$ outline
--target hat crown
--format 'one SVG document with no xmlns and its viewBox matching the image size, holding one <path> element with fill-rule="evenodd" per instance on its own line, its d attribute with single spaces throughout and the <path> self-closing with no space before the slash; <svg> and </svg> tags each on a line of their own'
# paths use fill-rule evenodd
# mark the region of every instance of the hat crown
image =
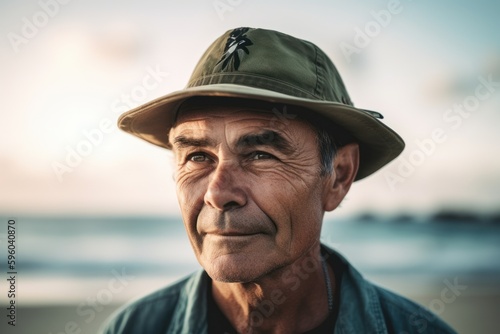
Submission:
<svg viewBox="0 0 500 334">
<path fill-rule="evenodd" d="M 336 68 L 327 55 L 314 44 L 276 31 L 250 28 L 238 28 L 228 31 L 211 44 L 198 63 L 194 70 L 187 87 L 193 87 L 217 84 L 236 84 L 269 90 L 297 97 L 352 105 L 351 101 L 343 82 Z"/>
</svg>

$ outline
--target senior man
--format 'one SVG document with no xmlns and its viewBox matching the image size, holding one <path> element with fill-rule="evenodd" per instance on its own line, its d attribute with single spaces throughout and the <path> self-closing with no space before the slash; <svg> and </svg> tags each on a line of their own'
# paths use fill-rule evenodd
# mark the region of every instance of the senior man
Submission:
<svg viewBox="0 0 500 334">
<path fill-rule="evenodd" d="M 313 44 L 275 31 L 247 28 L 238 28 L 227 32 L 215 41 L 202 56 L 186 88 L 160 98 L 124 114 L 119 121 L 120 128 L 151 143 L 170 149 L 174 154 L 177 194 L 185 227 L 197 258 L 203 269 L 176 283 L 124 307 L 105 326 L 104 333 L 425 333 L 453 333 L 452 329 L 416 304 L 367 282 L 343 257 L 319 242 L 324 212 L 336 209 L 349 190 L 352 182 L 368 176 L 395 158 L 404 148 L 403 140 L 379 120 L 383 116 L 376 112 L 355 108 L 334 65 L 324 53 Z"/>
</svg>

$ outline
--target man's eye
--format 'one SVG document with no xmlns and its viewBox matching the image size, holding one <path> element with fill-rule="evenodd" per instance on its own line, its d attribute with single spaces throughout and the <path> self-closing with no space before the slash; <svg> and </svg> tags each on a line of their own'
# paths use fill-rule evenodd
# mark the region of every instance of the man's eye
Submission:
<svg viewBox="0 0 500 334">
<path fill-rule="evenodd" d="M 208 157 L 203 153 L 194 153 L 189 155 L 187 160 L 189 161 L 196 162 L 204 162 L 208 160 Z"/>
<path fill-rule="evenodd" d="M 268 153 L 262 152 L 255 152 L 251 154 L 250 158 L 253 160 L 261 160 L 270 159 L 274 159 L 274 156 Z"/>
</svg>

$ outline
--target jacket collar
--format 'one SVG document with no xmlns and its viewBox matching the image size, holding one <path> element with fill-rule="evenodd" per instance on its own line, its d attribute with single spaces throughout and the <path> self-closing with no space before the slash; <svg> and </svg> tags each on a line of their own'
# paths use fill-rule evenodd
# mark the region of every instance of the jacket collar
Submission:
<svg viewBox="0 0 500 334">
<path fill-rule="evenodd" d="M 334 257 L 336 257 L 345 264 L 345 270 L 342 275 L 342 280 L 340 288 L 340 309 L 338 315 L 334 333 L 341 334 L 373 333 L 380 334 L 384 334 L 388 333 L 378 294 L 376 288 L 372 284 L 365 280 L 359 272 L 340 254 L 328 247 L 322 245 L 322 250 L 331 256 L 329 259 L 330 265 Z"/>
<path fill-rule="evenodd" d="M 194 333 L 207 334 L 207 291 L 210 286 L 210 278 L 204 270 L 200 270 L 192 275 L 187 281 L 180 293 L 178 302 L 168 329 L 167 333 Z"/>
</svg>

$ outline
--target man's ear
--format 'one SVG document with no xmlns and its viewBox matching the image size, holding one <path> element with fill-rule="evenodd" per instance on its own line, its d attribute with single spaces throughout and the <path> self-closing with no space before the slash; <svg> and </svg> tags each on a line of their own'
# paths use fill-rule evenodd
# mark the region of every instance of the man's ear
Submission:
<svg viewBox="0 0 500 334">
<path fill-rule="evenodd" d="M 324 211 L 331 211 L 338 207 L 338 206 L 344 198 L 349 190 L 352 183 L 353 183 L 359 167 L 359 147 L 357 143 L 351 143 L 339 148 L 334 159 L 333 169 L 334 169 L 328 180 L 325 191 L 324 204 Z"/>
</svg>

